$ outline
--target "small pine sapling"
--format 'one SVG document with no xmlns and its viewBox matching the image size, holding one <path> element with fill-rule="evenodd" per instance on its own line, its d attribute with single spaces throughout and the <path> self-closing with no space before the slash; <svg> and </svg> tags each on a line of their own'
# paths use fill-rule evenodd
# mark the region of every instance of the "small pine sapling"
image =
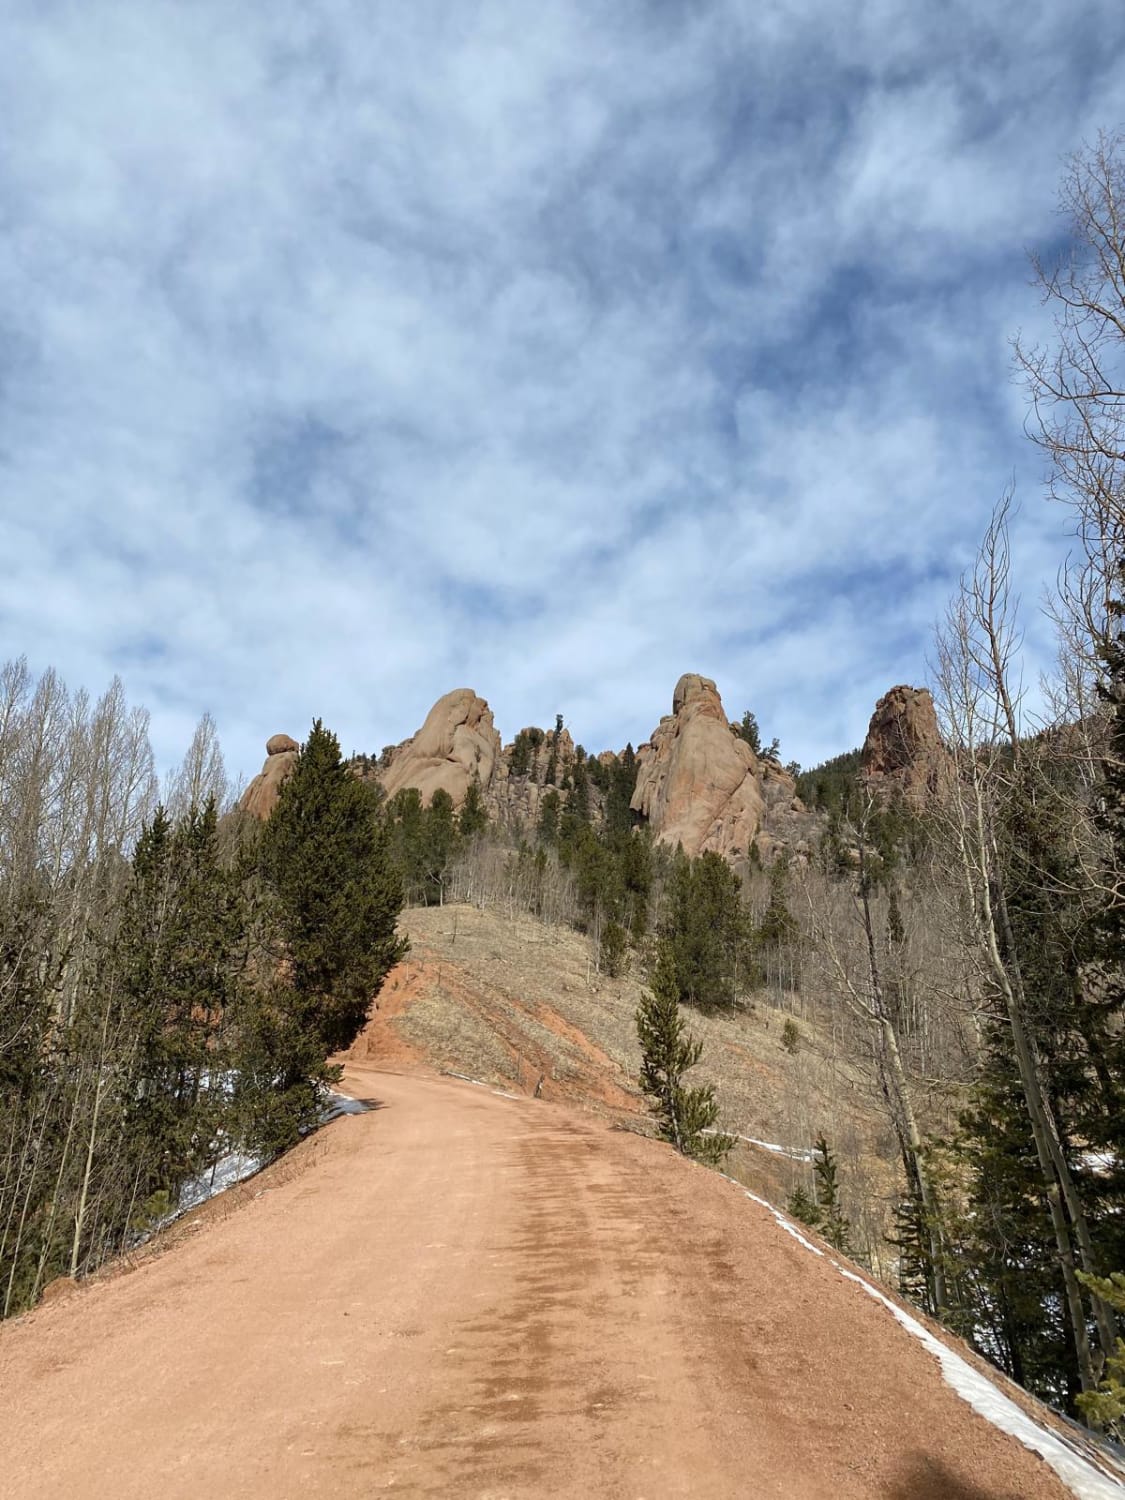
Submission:
<svg viewBox="0 0 1125 1500">
<path fill-rule="evenodd" d="M 836 1160 L 822 1132 L 815 1143 L 814 1171 L 816 1180 L 816 1197 L 821 1216 L 820 1232 L 833 1247 L 842 1253 L 850 1253 L 850 1220 L 844 1215 L 839 1198 L 838 1171 Z"/>
<path fill-rule="evenodd" d="M 733 1138 L 715 1129 L 719 1111 L 712 1086 L 684 1087 L 683 1075 L 699 1062 L 703 1044 L 691 1037 L 679 1012 L 674 974 L 665 954 L 660 955 L 650 993 L 646 993 L 636 1013 L 637 1032 L 642 1051 L 641 1086 L 650 1097 L 652 1113 L 657 1117 L 659 1134 L 683 1154 L 716 1166 L 734 1146 Z"/>
</svg>

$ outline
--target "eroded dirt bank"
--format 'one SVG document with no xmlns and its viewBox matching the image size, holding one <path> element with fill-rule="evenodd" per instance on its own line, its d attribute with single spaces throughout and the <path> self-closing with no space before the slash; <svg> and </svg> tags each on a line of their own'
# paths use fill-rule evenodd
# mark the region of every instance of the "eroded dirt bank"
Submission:
<svg viewBox="0 0 1125 1500">
<path fill-rule="evenodd" d="M 0 1330 L 0 1493 L 14 1497 L 277 1497 L 394 1494 L 425 1496 L 785 1497 L 789 1500 L 1060 1500 L 1067 1492 L 1041 1461 L 976 1417 L 943 1383 L 934 1360 L 857 1289 L 798 1246 L 735 1187 L 643 1140 L 550 1104 L 509 1100 L 462 1083 L 352 1069 L 344 1085 L 384 1106 L 326 1129 L 302 1171 L 262 1183 L 268 1190 L 127 1275 L 103 1280 Z"/>
</svg>

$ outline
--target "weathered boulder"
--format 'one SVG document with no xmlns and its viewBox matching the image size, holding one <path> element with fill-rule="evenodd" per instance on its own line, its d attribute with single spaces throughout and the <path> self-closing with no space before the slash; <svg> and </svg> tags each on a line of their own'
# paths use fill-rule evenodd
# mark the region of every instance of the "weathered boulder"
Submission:
<svg viewBox="0 0 1125 1500">
<path fill-rule="evenodd" d="M 664 716 L 649 742 L 637 751 L 638 775 L 631 807 L 649 822 L 661 844 L 680 845 L 690 857 L 712 850 L 734 861 L 747 856 L 761 825 L 765 805 L 761 764 L 748 743 L 733 733 L 714 682 L 696 674 L 684 674 L 675 688 L 672 716 Z M 793 796 L 791 779 L 778 769 L 777 776 L 786 778 L 788 797 Z"/>
<path fill-rule="evenodd" d="M 395 749 L 382 780 L 388 798 L 405 788 L 417 788 L 425 805 L 439 789 L 448 792 L 456 807 L 461 805 L 474 774 L 485 792 L 491 784 L 501 750 L 500 737 L 494 727 L 492 714 L 487 702 L 465 687 L 442 696 L 430 711 L 420 731 Z"/>
<path fill-rule="evenodd" d="M 898 684 L 877 702 L 862 751 L 861 770 L 873 785 L 888 790 L 899 790 L 913 801 L 923 797 L 936 783 L 947 754 L 942 741 L 932 697 L 927 689 Z"/>
<path fill-rule="evenodd" d="M 267 757 L 261 773 L 252 780 L 244 792 L 239 804 L 242 810 L 263 821 L 269 818 L 276 804 L 282 783 L 290 775 L 297 760 L 300 748 L 297 742 L 286 734 L 275 734 L 266 743 Z"/>
</svg>

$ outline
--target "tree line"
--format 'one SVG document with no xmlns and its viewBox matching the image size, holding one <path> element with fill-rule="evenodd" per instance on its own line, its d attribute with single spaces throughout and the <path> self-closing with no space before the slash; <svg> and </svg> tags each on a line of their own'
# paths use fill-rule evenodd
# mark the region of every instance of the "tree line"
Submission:
<svg viewBox="0 0 1125 1500">
<path fill-rule="evenodd" d="M 329 1059 L 355 1037 L 386 972 L 404 950 L 395 930 L 402 892 L 375 797 L 344 765 L 335 737 L 316 722 L 266 826 L 226 809 L 229 789 L 212 721 L 205 718 L 180 769 L 158 788 L 144 711 L 129 708 L 117 681 L 96 704 L 68 691 L 51 671 L 35 681 L 21 660 L 0 674 L 0 1312 L 7 1316 L 30 1306 L 56 1275 L 81 1276 L 137 1242 L 175 1210 L 182 1191 L 236 1150 L 264 1162 L 315 1126 L 338 1070 Z"/>
</svg>

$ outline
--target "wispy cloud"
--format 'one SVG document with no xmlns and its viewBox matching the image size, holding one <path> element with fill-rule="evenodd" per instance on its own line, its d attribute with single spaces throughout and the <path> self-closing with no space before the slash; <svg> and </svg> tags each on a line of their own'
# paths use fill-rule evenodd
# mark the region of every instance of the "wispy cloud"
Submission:
<svg viewBox="0 0 1125 1500">
<path fill-rule="evenodd" d="M 591 748 L 645 736 L 684 669 L 715 675 L 733 715 L 749 703 L 786 752 L 809 762 L 858 741 L 878 692 L 923 673 L 928 632 L 996 497 L 1014 473 L 1025 497 L 1017 544 L 1030 603 L 1064 526 L 1036 492 L 1041 465 L 1021 433 L 1022 399 L 1009 383 L 1009 338 L 1042 317 L 1027 282 L 1026 248 L 1058 242 L 1055 195 L 1063 154 L 1125 117 L 1125 12 L 1115 3 L 926 7 L 895 3 L 708 4 L 377 6 L 331 0 L 253 8 L 166 0 L 27 0 L 7 9 L 0 45 L 0 646 L 96 687 L 115 670 L 153 711 L 159 756 L 173 760 L 202 710 L 215 713 L 231 763 L 252 773 L 265 735 L 324 716 L 349 748 L 374 750 L 411 732 L 439 692 L 468 683 L 489 698 L 505 733 L 561 710 Z"/>
</svg>

